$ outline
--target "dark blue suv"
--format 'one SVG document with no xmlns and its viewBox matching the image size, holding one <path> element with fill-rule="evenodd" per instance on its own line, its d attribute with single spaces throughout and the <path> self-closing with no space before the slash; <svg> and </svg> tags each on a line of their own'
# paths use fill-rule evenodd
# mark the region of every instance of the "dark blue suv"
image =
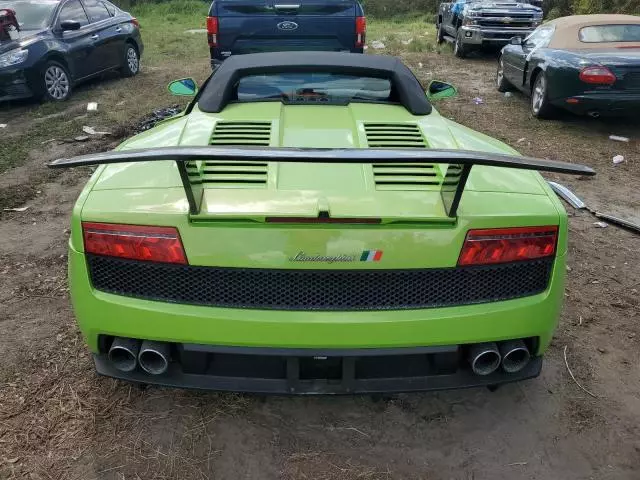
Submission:
<svg viewBox="0 0 640 480">
<path fill-rule="evenodd" d="M 212 69 L 231 55 L 277 51 L 336 51 L 362 53 L 365 42 L 366 22 L 362 6 L 357 0 L 289 0 L 285 3 L 274 3 L 274 0 L 215 0 L 211 5 L 207 22 L 208 41 L 210 49 Z"/>
</svg>

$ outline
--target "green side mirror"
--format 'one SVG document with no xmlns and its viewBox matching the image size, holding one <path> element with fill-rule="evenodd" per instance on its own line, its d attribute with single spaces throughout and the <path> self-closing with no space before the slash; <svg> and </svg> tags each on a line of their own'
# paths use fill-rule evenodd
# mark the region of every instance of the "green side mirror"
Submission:
<svg viewBox="0 0 640 480">
<path fill-rule="evenodd" d="M 198 89 L 196 82 L 191 78 L 183 78 L 172 82 L 168 85 L 168 89 L 171 94 L 178 96 L 192 96 L 197 93 Z"/>
<path fill-rule="evenodd" d="M 445 98 L 454 97 L 457 93 L 457 89 L 452 85 L 448 83 L 436 80 L 432 80 L 429 85 L 426 93 L 429 100 L 437 100 Z"/>
</svg>

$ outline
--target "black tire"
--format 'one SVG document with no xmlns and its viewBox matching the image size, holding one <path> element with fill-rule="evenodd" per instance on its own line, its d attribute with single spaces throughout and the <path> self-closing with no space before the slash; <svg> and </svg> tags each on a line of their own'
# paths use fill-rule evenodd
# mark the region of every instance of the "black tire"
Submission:
<svg viewBox="0 0 640 480">
<path fill-rule="evenodd" d="M 459 58 L 465 58 L 468 52 L 462 40 L 463 40 L 462 35 L 463 34 L 462 30 L 458 30 L 455 41 L 454 46 L 454 55 Z"/>
<path fill-rule="evenodd" d="M 548 83 L 544 72 L 540 72 L 535 78 L 531 92 L 530 106 L 533 116 L 540 119 L 549 119 L 554 117 L 555 109 L 550 103 L 548 96 Z"/>
<path fill-rule="evenodd" d="M 41 79 L 41 99 L 46 101 L 59 102 L 65 101 L 70 97 L 72 90 L 72 80 L 68 70 L 62 63 L 52 60 L 47 62 L 42 70 Z"/>
<path fill-rule="evenodd" d="M 138 50 L 135 45 L 126 42 L 123 57 L 123 63 L 121 68 L 121 72 L 124 77 L 130 77 L 134 76 L 138 74 L 140 70 L 140 58 Z"/>
<path fill-rule="evenodd" d="M 436 43 L 439 45 L 443 43 L 444 41 L 444 31 L 442 23 L 440 21 L 437 26 L 437 34 Z"/>
<path fill-rule="evenodd" d="M 504 57 L 500 56 L 496 73 L 496 86 L 498 91 L 503 93 L 512 90 L 513 87 L 511 83 L 505 78 L 504 73 L 504 69 L 503 58 Z"/>
</svg>

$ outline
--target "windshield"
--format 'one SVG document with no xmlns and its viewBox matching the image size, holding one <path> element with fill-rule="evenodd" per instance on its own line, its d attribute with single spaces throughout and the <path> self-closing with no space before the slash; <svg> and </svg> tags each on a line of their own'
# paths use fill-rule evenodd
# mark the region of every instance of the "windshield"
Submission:
<svg viewBox="0 0 640 480">
<path fill-rule="evenodd" d="M 579 37 L 580 41 L 587 43 L 616 42 L 640 42 L 640 24 L 632 24 L 630 25 L 605 25 L 584 27 L 580 30 Z"/>
<path fill-rule="evenodd" d="M 15 11 L 17 20 L 21 30 L 40 30 L 45 28 L 49 25 L 53 11 L 58 4 L 58 1 L 44 1 L 40 0 L 34 1 L 14 1 L 8 2 L 0 0 L 0 10 L 5 9 L 10 9 Z"/>
<path fill-rule="evenodd" d="M 241 78 L 237 85 L 237 101 L 256 101 L 270 99 L 275 99 L 298 103 L 348 103 L 353 100 L 383 102 L 391 102 L 391 83 L 388 79 L 331 73 L 283 73 L 279 74 L 254 75 Z"/>
</svg>

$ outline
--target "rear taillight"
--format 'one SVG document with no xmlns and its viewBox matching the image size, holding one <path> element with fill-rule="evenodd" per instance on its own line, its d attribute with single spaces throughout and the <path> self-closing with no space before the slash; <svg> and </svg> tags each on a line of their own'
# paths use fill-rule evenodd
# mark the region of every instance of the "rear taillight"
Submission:
<svg viewBox="0 0 640 480">
<path fill-rule="evenodd" d="M 555 254 L 558 226 L 545 226 L 543 227 L 522 227 L 498 229 L 492 229 L 470 230 L 467 234 L 458 262 L 459 266 L 493 264 L 535 259 L 552 256 Z"/>
<path fill-rule="evenodd" d="M 88 253 L 136 260 L 182 264 L 187 264 L 186 257 L 177 228 L 171 227 L 144 226 L 100 223 L 88 223 L 82 222 L 85 252 Z"/>
<path fill-rule="evenodd" d="M 137 18 L 133 17 L 130 21 L 136 28 L 140 28 L 140 24 Z"/>
<path fill-rule="evenodd" d="M 366 17 L 362 16 L 356 18 L 356 24 L 355 22 L 356 31 L 355 48 L 361 48 L 365 45 L 366 27 Z"/>
<path fill-rule="evenodd" d="M 589 84 L 606 85 L 611 85 L 615 83 L 617 79 L 615 75 L 606 67 L 600 66 L 594 66 L 583 68 L 580 72 L 579 77 L 581 81 Z"/>
<path fill-rule="evenodd" d="M 218 17 L 213 17 L 209 16 L 206 23 L 207 29 L 208 43 L 210 47 L 217 47 L 218 43 L 219 24 Z"/>
</svg>

